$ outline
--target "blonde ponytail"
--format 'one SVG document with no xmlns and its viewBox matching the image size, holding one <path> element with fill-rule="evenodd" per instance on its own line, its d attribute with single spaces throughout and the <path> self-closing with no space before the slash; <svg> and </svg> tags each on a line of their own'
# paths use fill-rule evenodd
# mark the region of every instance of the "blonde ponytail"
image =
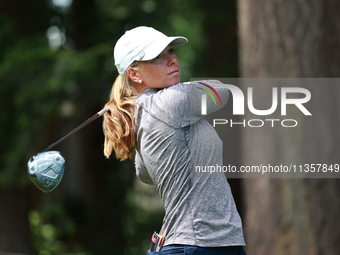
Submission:
<svg viewBox="0 0 340 255">
<path fill-rule="evenodd" d="M 134 102 L 136 95 L 133 89 L 133 85 L 126 73 L 123 77 L 119 75 L 113 84 L 110 96 L 110 101 L 104 106 L 110 110 L 103 115 L 103 129 L 105 137 L 104 144 L 104 154 L 108 159 L 114 149 L 116 158 L 123 160 L 130 158 L 134 151 L 135 143 L 135 133 L 134 131 L 135 123 L 134 119 L 136 110 L 136 105 Z"/>
</svg>

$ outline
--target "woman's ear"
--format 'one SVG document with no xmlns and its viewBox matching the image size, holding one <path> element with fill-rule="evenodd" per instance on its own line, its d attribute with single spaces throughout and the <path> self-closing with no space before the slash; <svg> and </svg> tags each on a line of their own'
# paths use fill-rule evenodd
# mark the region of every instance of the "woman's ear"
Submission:
<svg viewBox="0 0 340 255">
<path fill-rule="evenodd" d="M 134 67 L 129 67 L 126 71 L 127 74 L 131 80 L 132 81 L 135 83 L 139 83 L 140 79 L 140 74 L 137 69 L 133 68 Z"/>
</svg>

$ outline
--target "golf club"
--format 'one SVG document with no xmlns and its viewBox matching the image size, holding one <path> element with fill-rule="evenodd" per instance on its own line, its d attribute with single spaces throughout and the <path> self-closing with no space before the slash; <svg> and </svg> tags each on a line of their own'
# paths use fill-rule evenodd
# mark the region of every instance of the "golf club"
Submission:
<svg viewBox="0 0 340 255">
<path fill-rule="evenodd" d="M 65 168 L 65 160 L 62 154 L 58 151 L 48 151 L 64 140 L 89 124 L 101 116 L 110 109 L 105 108 L 98 112 L 76 128 L 60 139 L 46 148 L 44 151 L 30 158 L 27 164 L 28 168 L 28 172 L 29 176 L 32 181 L 38 188 L 44 192 L 49 192 L 53 190 L 57 187 L 61 180 L 63 176 Z"/>
</svg>

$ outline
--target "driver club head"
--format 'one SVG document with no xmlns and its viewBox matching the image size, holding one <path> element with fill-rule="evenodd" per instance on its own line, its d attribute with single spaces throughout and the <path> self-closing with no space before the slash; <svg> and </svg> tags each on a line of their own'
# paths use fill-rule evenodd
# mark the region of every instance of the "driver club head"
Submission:
<svg viewBox="0 0 340 255">
<path fill-rule="evenodd" d="M 48 151 L 39 153 L 31 158 L 30 159 L 27 164 L 28 168 L 28 172 L 29 176 L 32 181 L 38 188 L 44 192 L 49 192 L 53 190 L 57 187 L 61 180 L 63 176 L 65 168 L 65 160 L 61 153 L 57 151 Z"/>
</svg>

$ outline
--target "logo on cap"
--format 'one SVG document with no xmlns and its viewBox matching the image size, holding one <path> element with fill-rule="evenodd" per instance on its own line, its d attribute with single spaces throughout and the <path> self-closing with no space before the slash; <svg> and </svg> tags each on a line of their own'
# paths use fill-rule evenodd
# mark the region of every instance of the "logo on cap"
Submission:
<svg viewBox="0 0 340 255">
<path fill-rule="evenodd" d="M 142 51 L 138 53 L 139 60 L 142 60 L 145 55 L 145 53 L 146 52 Z"/>
</svg>

